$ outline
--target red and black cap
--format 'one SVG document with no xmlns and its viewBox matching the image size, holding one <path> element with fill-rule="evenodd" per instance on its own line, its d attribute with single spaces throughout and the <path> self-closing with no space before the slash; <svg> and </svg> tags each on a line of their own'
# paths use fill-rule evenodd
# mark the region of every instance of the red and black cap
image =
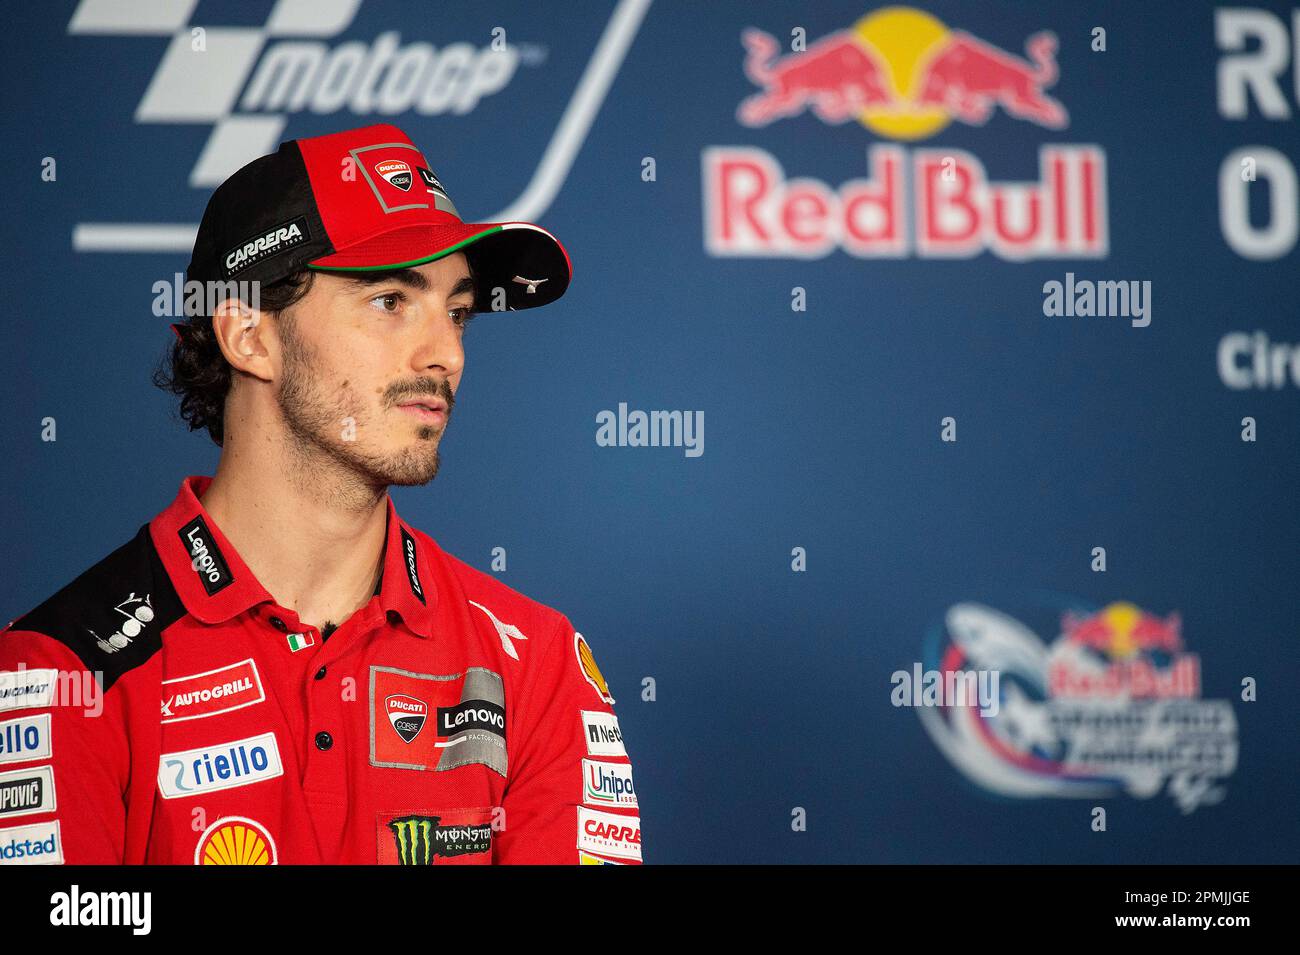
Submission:
<svg viewBox="0 0 1300 955">
<path fill-rule="evenodd" d="M 477 280 L 476 310 L 491 311 L 494 289 L 503 288 L 505 308 L 515 310 L 549 304 L 566 291 L 573 270 L 566 251 L 553 234 L 528 222 L 465 223 L 422 152 L 395 125 L 379 124 L 328 135 L 284 142 L 276 153 L 256 159 L 234 173 L 214 191 L 201 221 L 186 279 L 201 282 L 256 281 L 266 285 L 305 269 L 367 271 L 417 266 L 457 251 L 465 253 Z"/>
</svg>

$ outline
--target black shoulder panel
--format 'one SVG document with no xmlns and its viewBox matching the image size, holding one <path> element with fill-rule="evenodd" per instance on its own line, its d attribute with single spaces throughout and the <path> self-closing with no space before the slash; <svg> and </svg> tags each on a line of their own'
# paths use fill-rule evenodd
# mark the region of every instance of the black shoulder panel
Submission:
<svg viewBox="0 0 1300 955">
<path fill-rule="evenodd" d="M 41 633 L 67 645 L 89 671 L 102 673 L 102 685 L 106 692 L 119 678 L 147 661 L 162 648 L 161 633 L 187 613 L 154 547 L 147 522 L 134 538 L 111 553 L 32 610 L 14 621 L 10 629 Z"/>
</svg>

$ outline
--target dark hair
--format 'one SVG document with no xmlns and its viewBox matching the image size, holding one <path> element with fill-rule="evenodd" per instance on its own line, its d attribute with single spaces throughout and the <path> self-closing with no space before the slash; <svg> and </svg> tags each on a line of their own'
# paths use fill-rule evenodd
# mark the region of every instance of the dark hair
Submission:
<svg viewBox="0 0 1300 955">
<path fill-rule="evenodd" d="M 213 441 L 221 447 L 224 440 L 224 409 L 232 378 L 231 367 L 219 347 L 210 316 L 193 316 L 178 325 L 177 339 L 154 373 L 151 381 L 158 387 L 180 397 L 180 414 L 192 431 L 206 428 Z M 302 270 L 284 279 L 263 286 L 258 290 L 260 311 L 278 314 L 297 302 L 310 290 L 313 275 L 309 270 Z"/>
</svg>

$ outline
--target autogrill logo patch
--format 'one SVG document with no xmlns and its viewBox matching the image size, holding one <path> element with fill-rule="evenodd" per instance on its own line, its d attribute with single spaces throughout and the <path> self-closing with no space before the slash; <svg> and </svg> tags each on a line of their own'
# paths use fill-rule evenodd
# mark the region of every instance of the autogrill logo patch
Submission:
<svg viewBox="0 0 1300 955">
<path fill-rule="evenodd" d="M 191 559 L 191 566 L 198 575 L 208 595 L 212 596 L 233 583 L 233 578 L 223 557 L 216 545 L 215 540 L 201 515 L 196 517 L 180 529 L 179 535 Z"/>
<path fill-rule="evenodd" d="M 161 703 L 161 723 L 172 723 L 198 719 L 229 712 L 262 702 L 265 696 L 255 662 L 250 658 L 227 666 L 197 674 L 179 677 L 163 681 L 163 697 Z"/>
<path fill-rule="evenodd" d="M 414 539 L 402 527 L 401 532 L 405 565 L 407 570 L 411 588 L 414 594 L 422 603 L 426 603 L 418 574 L 416 549 Z"/>
<path fill-rule="evenodd" d="M 399 865 L 431 865 L 436 857 L 452 857 L 490 851 L 492 829 L 490 824 L 439 826 L 440 817 L 408 816 L 387 822 L 396 843 Z"/>
<path fill-rule="evenodd" d="M 228 251 L 224 257 L 225 277 L 230 278 L 259 262 L 294 248 L 310 240 L 311 234 L 305 217 L 301 216 L 273 227 L 258 235 L 250 238 L 240 245 Z"/>
</svg>

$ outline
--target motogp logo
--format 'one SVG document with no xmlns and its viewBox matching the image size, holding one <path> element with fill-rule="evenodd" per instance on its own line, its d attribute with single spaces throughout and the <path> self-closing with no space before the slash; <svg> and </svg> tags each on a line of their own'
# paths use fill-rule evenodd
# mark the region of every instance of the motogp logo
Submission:
<svg viewBox="0 0 1300 955">
<path fill-rule="evenodd" d="M 409 744 L 417 737 L 427 719 L 428 705 L 424 702 L 413 697 L 394 693 L 384 699 L 385 711 L 395 730 L 405 743 Z"/>
<path fill-rule="evenodd" d="M 405 192 L 410 190 L 413 180 L 411 168 L 406 162 L 394 160 L 388 160 L 375 165 L 375 170 L 382 178 L 395 187 Z"/>
</svg>

